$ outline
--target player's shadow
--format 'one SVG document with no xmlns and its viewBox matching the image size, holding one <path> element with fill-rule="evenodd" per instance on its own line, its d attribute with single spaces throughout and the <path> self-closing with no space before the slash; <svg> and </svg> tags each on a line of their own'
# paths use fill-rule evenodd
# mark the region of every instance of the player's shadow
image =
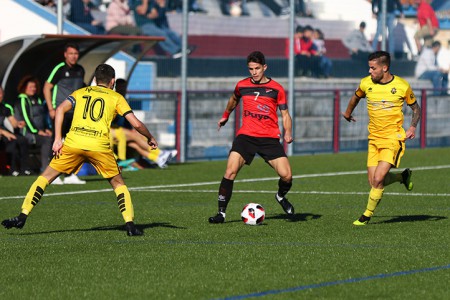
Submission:
<svg viewBox="0 0 450 300">
<path fill-rule="evenodd" d="M 390 219 L 382 221 L 373 222 L 372 224 L 379 224 L 394 223 L 409 222 L 430 221 L 438 221 L 443 220 L 448 218 L 443 216 L 422 215 L 407 215 L 405 216 L 377 216 L 377 218 L 390 218 Z"/>
<path fill-rule="evenodd" d="M 102 226 L 83 229 L 70 229 L 52 230 L 36 232 L 26 233 L 21 234 L 23 235 L 34 235 L 45 234 L 58 233 L 79 232 L 102 231 L 125 231 L 125 225 L 112 225 L 110 226 Z M 140 224 L 136 224 L 136 227 L 145 233 L 145 230 L 148 229 L 160 227 L 166 228 L 177 229 L 187 229 L 186 227 L 182 227 L 176 226 L 166 222 L 162 223 L 156 223 Z"/>
<path fill-rule="evenodd" d="M 322 217 L 322 215 L 309 213 L 296 213 L 292 215 L 282 214 L 280 214 L 267 217 L 266 215 L 266 219 L 275 219 L 284 220 L 292 222 L 300 222 L 313 220 L 318 219 Z"/>
</svg>

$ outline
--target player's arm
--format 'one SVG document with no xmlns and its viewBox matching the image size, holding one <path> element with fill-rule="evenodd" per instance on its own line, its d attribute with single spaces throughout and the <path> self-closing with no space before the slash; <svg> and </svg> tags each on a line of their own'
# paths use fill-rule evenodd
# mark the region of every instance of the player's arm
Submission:
<svg viewBox="0 0 450 300">
<path fill-rule="evenodd" d="M 286 106 L 285 108 L 280 107 L 281 114 L 282 116 L 282 120 L 284 131 L 284 139 L 288 144 L 293 142 L 292 129 L 292 119 Z"/>
<path fill-rule="evenodd" d="M 52 147 L 53 153 L 53 155 L 57 157 L 61 154 L 62 144 L 62 126 L 64 118 L 64 114 L 70 110 L 72 109 L 73 105 L 71 101 L 67 99 L 66 99 L 58 106 L 55 112 L 55 121 L 54 136 L 55 134 L 54 142 Z M 70 95 L 69 98 L 71 97 Z"/>
<path fill-rule="evenodd" d="M 228 122 L 229 116 L 233 111 L 235 109 L 239 102 L 239 100 L 235 94 L 236 93 L 233 93 L 228 102 L 225 110 L 221 118 L 218 123 L 218 130 Z"/>
<path fill-rule="evenodd" d="M 52 100 L 52 96 L 51 92 L 54 86 L 53 84 L 47 81 L 46 81 L 43 88 L 43 94 L 45 99 L 49 114 L 51 119 L 54 119 L 55 117 L 55 110 L 53 106 Z"/>
<path fill-rule="evenodd" d="M 418 103 L 416 102 L 408 106 L 412 109 L 412 119 L 411 124 L 410 126 L 406 132 L 406 139 L 413 139 L 415 136 L 415 131 L 420 120 L 421 116 L 421 109 Z"/>
<path fill-rule="evenodd" d="M 145 124 L 140 121 L 134 114 L 131 110 L 129 113 L 124 114 L 124 116 L 128 122 L 132 125 L 134 129 L 138 131 L 139 133 L 147 138 L 147 142 L 151 149 L 155 149 L 159 146 L 156 140 L 145 125 Z"/>
<path fill-rule="evenodd" d="M 346 111 L 342 113 L 342 116 L 349 122 L 355 122 L 356 120 L 352 115 L 352 113 L 355 108 L 358 104 L 361 98 L 355 94 L 351 97 L 351 98 L 348 104 Z"/>
</svg>

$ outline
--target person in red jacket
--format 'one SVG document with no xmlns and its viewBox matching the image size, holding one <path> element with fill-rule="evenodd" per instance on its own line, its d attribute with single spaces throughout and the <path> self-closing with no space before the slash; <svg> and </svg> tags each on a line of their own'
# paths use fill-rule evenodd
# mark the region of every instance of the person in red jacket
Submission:
<svg viewBox="0 0 450 300">
<path fill-rule="evenodd" d="M 439 23 L 437 18 L 435 12 L 430 4 L 429 5 L 430 0 L 415 0 L 418 5 L 417 10 L 417 19 L 419 24 L 419 28 L 415 34 L 414 37 L 419 53 L 421 52 L 423 46 L 428 47 L 430 47 L 433 41 L 433 39 L 437 34 L 439 30 Z M 424 41 L 423 45 L 421 42 L 422 38 Z"/>
</svg>

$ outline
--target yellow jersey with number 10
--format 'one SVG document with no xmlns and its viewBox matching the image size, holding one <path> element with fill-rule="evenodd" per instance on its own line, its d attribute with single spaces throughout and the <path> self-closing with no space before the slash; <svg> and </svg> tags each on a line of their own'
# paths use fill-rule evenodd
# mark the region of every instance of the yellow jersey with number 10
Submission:
<svg viewBox="0 0 450 300">
<path fill-rule="evenodd" d="M 368 129 L 369 133 L 368 139 L 390 139 L 405 140 L 405 131 L 403 127 L 404 116 L 402 110 L 404 102 L 410 105 L 414 104 L 416 100 L 415 96 L 408 82 L 402 78 L 395 75 L 389 83 L 374 83 L 369 75 L 361 80 L 360 84 L 355 93 L 359 98 L 366 98 L 367 102 L 367 107 L 369 119 Z"/>
<path fill-rule="evenodd" d="M 64 144 L 70 147 L 79 149 L 103 152 L 110 151 L 110 126 L 117 114 L 122 115 L 132 112 L 131 108 L 123 96 L 111 89 L 99 86 L 91 86 L 75 90 L 66 100 L 71 101 L 74 108 L 73 118 L 70 130 L 67 134 L 65 139 Z"/>
</svg>

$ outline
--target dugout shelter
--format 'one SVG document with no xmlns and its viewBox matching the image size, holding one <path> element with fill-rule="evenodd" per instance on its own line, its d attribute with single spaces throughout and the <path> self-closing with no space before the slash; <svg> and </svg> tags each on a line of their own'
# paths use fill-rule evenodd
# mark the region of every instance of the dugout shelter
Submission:
<svg viewBox="0 0 450 300">
<path fill-rule="evenodd" d="M 164 37 L 150 36 L 131 36 L 109 35 L 69 35 L 43 34 L 42 35 L 24 36 L 6 41 L 0 45 L 0 80 L 5 92 L 4 101 L 11 104 L 17 97 L 17 86 L 22 77 L 26 75 L 32 75 L 37 77 L 42 85 L 47 79 L 51 71 L 56 65 L 64 60 L 64 47 L 67 43 L 72 42 L 78 44 L 80 49 L 80 54 L 78 63 L 83 66 L 86 72 L 84 82 L 89 85 L 92 80 L 94 71 L 99 64 L 104 63 L 109 59 L 123 50 L 135 47 L 140 47 L 138 54 L 134 55 L 123 53 L 132 64 L 124 79 L 128 81 L 136 66 L 145 54 L 160 41 L 164 41 Z"/>
</svg>

